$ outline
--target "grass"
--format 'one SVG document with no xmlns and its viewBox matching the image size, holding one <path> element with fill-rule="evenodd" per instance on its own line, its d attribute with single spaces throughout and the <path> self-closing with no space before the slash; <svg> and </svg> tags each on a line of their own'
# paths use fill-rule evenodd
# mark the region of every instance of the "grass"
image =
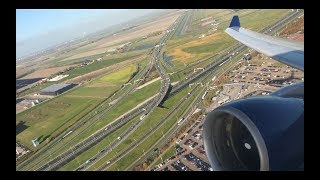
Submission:
<svg viewBox="0 0 320 180">
<path fill-rule="evenodd" d="M 162 162 L 161 160 L 161 156 L 163 161 L 167 159 L 176 154 L 176 150 L 174 145 L 172 146 L 162 155 L 160 155 L 158 160 L 154 163 L 153 163 L 155 166 L 161 163 Z"/>
<path fill-rule="evenodd" d="M 122 101 L 111 111 L 99 121 L 88 130 L 83 133 L 75 139 L 69 144 L 60 150 L 59 149 L 59 154 L 65 151 L 90 135 L 96 131 L 100 129 L 124 113 L 133 108 L 137 105 L 150 97 L 156 93 L 157 93 L 160 88 L 160 81 L 157 81 L 139 90 L 138 90 L 130 95 Z M 62 141 L 58 144 L 62 144 L 68 141 L 73 137 L 79 132 L 87 126 L 83 126 Z M 51 160 L 52 159 L 58 155 L 56 152 L 55 154 L 51 156 Z M 57 144 L 53 150 L 58 148 Z"/>
<path fill-rule="evenodd" d="M 99 99 L 90 97 L 84 97 L 84 94 L 91 95 L 88 89 L 88 85 L 78 88 L 60 96 L 43 103 L 33 108 L 27 110 L 21 113 L 17 114 L 16 118 L 16 122 L 24 121 L 26 126 L 30 126 L 29 127 L 17 135 L 16 139 L 26 145 L 30 148 L 35 149 L 31 145 L 31 140 L 38 137 L 42 136 L 44 137 L 57 135 L 67 127 L 73 123 L 78 120 L 79 117 L 94 108 L 96 104 L 97 104 L 103 100 Z M 118 83 L 118 85 L 128 80 L 133 71 L 135 71 L 136 65 L 130 65 L 115 72 L 107 75 L 99 79 L 89 83 L 89 87 L 99 83 L 100 88 L 95 90 L 95 97 L 103 98 L 114 92 L 118 87 L 113 88 L 109 88 L 109 92 L 104 89 L 109 85 Z M 77 95 L 80 97 L 73 96 L 71 95 Z"/>
<path fill-rule="evenodd" d="M 210 56 L 230 46 L 237 41 L 234 40 L 226 34 L 222 32 L 217 32 L 215 33 L 207 36 L 201 39 L 197 38 L 199 37 L 193 38 L 185 38 L 189 41 L 174 42 L 170 44 L 172 48 L 168 50 L 167 54 L 174 57 L 172 61 L 172 62 L 175 66 L 179 66 L 179 62 L 186 63 L 184 64 L 189 64 L 194 62 L 205 57 Z M 181 63 L 180 64 L 181 67 Z"/>
<path fill-rule="evenodd" d="M 230 46 L 234 41 L 231 37 L 226 34 L 221 34 L 218 39 L 215 40 L 215 41 L 197 46 L 193 46 L 182 49 L 185 52 L 193 54 L 207 53 L 214 54 Z"/>
<path fill-rule="evenodd" d="M 79 88 L 72 92 L 67 95 L 70 96 L 80 96 L 84 97 L 87 96 L 104 98 L 109 96 L 110 95 L 115 91 L 120 88 L 121 85 L 127 82 L 131 74 L 135 72 L 137 68 L 137 66 L 133 64 L 131 64 L 115 72 L 109 74 L 92 82 L 91 82 L 82 88 Z"/>
<path fill-rule="evenodd" d="M 69 76 L 59 81 L 55 82 L 51 82 L 49 81 L 37 86 L 31 88 L 25 91 L 18 94 L 19 97 L 24 95 L 38 91 L 55 83 L 60 83 L 66 80 L 82 75 L 110 66 L 114 65 L 114 64 L 118 63 L 141 56 L 145 51 L 146 50 L 139 50 L 141 51 L 137 51 L 120 54 L 112 55 L 113 56 L 104 57 L 101 61 L 97 61 L 92 64 L 86 66 L 73 69 L 62 74 L 69 74 Z M 88 57 L 83 57 L 85 58 L 79 58 L 81 59 L 85 59 Z M 60 66 L 64 65 L 66 64 L 60 64 L 62 65 Z M 95 59 L 97 58 L 92 58 Z"/>
<path fill-rule="evenodd" d="M 76 68 L 65 73 L 63 74 L 69 74 L 68 79 L 72 79 L 71 78 L 86 74 L 90 72 L 104 68 L 112 65 L 118 63 L 125 61 L 129 59 L 135 58 L 139 56 L 140 55 L 131 55 L 133 56 L 128 56 L 111 59 L 104 59 L 106 60 L 97 61 L 91 64 L 80 68 Z"/>
<path fill-rule="evenodd" d="M 199 63 L 195 62 L 193 62 L 198 64 L 189 64 L 189 66 L 180 65 L 181 69 L 183 69 L 183 70 L 177 73 L 176 73 L 169 75 L 171 80 L 171 82 L 179 81 L 185 79 L 185 77 L 190 75 L 190 74 L 194 73 L 194 69 L 197 68 L 205 67 L 207 65 L 211 63 L 221 55 L 213 57 L 203 61 Z M 176 61 L 177 63 L 181 63 L 182 62 Z"/>
<path fill-rule="evenodd" d="M 119 103 L 113 110 L 109 112 L 107 116 L 104 117 L 98 122 L 88 131 L 84 134 L 90 134 L 96 130 L 101 128 L 105 125 L 109 123 L 116 118 L 125 113 L 129 110 L 135 107 L 140 103 L 144 101 L 159 91 L 161 82 L 157 81 L 143 88 L 136 91 Z"/>
<path fill-rule="evenodd" d="M 16 140 L 20 142 L 33 150 L 37 149 L 32 146 L 31 140 L 36 138 L 43 137 L 52 137 L 57 135 L 65 128 L 72 124 L 82 115 L 90 111 L 99 101 L 95 99 L 89 98 L 82 98 L 62 97 L 62 96 L 39 105 L 29 110 L 27 110 L 16 116 L 16 122 L 24 121 L 26 126 L 29 127 L 16 135 Z"/>
<path fill-rule="evenodd" d="M 116 152 L 121 152 L 122 150 L 130 145 L 130 143 L 143 137 L 145 133 L 149 130 L 163 118 L 164 114 L 167 114 L 174 105 L 178 102 L 188 93 L 188 89 L 185 89 L 170 98 L 166 101 L 165 101 L 163 105 L 166 108 L 161 108 L 159 107 L 155 108 L 153 112 L 146 118 L 136 130 L 136 131 L 131 134 L 130 137 L 126 138 L 122 143 L 111 152 L 109 153 L 99 161 L 96 163 L 96 167 L 98 167 L 116 155 Z M 92 167 L 90 170 L 94 170 Z"/>
<path fill-rule="evenodd" d="M 59 171 L 71 171 L 79 167 L 79 163 L 80 165 L 84 163 L 86 163 L 84 162 L 97 154 L 97 153 L 106 147 L 109 146 L 110 142 L 112 143 L 114 141 L 127 129 L 140 118 L 138 116 L 120 128 L 118 129 L 103 140 L 80 155 L 73 160 L 66 164 L 66 165 L 59 169 Z"/>
<path fill-rule="evenodd" d="M 127 107 L 131 109 L 142 101 L 146 99 L 150 96 L 156 93 L 160 87 L 160 83 L 152 83 L 152 85 L 147 86 L 151 89 L 145 88 L 143 88 L 133 93 L 132 96 L 130 95 L 116 107 L 121 109 L 124 103 Z M 103 81 L 107 81 L 107 83 L 113 82 L 113 83 L 117 82 L 117 78 L 121 79 L 121 74 L 124 74 L 123 73 L 121 68 L 120 70 L 114 73 L 112 73 L 97 80 L 88 84 L 88 86 L 94 86 L 98 84 L 100 84 L 100 86 Z M 100 126 L 95 126 L 90 129 L 89 133 L 85 133 L 78 137 L 71 143 L 65 147 L 58 151 L 61 152 L 65 150 L 66 150 L 72 146 L 79 142 L 87 136 L 85 135 L 90 135 L 90 131 L 92 134 L 94 131 L 99 129 L 107 123 L 115 119 L 110 119 L 106 121 L 104 121 L 98 125 Z M 90 121 L 66 138 L 59 143 L 50 150 L 53 151 L 57 149 L 61 145 L 69 140 L 88 125 L 92 120 L 92 118 Z M 112 113 L 114 118 L 119 116 L 122 115 L 118 113 L 123 113 L 127 111 L 129 109 L 123 108 L 120 112 L 116 113 Z M 51 155 L 51 160 L 59 154 L 55 153 Z M 82 90 L 74 93 L 74 94 L 79 95 L 78 93 L 83 93 Z M 138 96 L 143 99 L 139 102 L 137 98 L 137 95 Z M 39 157 L 43 157 L 47 155 L 48 155 L 49 152 L 48 152 Z M 123 68 L 126 69 L 130 67 L 130 66 L 135 67 L 134 65 L 130 65 L 129 67 Z M 34 163 L 36 162 L 35 160 L 33 163 L 29 164 L 29 166 Z M 101 90 L 106 91 L 106 90 L 102 88 Z M 123 79 L 123 81 L 128 81 L 124 79 Z"/>
<path fill-rule="evenodd" d="M 213 90 L 208 90 L 208 93 L 207 94 L 202 102 L 203 106 L 207 107 L 212 104 L 212 97 L 213 97 L 215 96 L 217 91 L 219 90 L 220 92 L 222 89 L 222 87 L 218 88 L 217 88 Z"/>
<path fill-rule="evenodd" d="M 275 21 L 279 18 L 287 14 L 291 10 L 257 10 L 254 9 L 250 10 L 241 10 L 236 13 L 231 12 L 227 10 L 202 10 L 199 12 L 194 13 L 200 24 L 200 20 L 205 17 L 212 16 L 220 23 L 218 29 L 215 33 L 204 38 L 200 39 L 196 36 L 187 35 L 183 37 L 169 40 L 166 49 L 168 50 L 167 54 L 175 56 L 172 63 L 179 66 L 179 62 L 178 64 L 177 61 L 182 61 L 187 64 L 195 61 L 199 59 L 215 53 L 227 47 L 232 45 L 235 41 L 228 35 L 224 32 L 225 28 L 229 25 L 231 19 L 234 14 L 239 14 L 241 21 L 241 25 L 252 30 L 259 30 L 263 28 L 269 24 Z M 200 17 L 196 15 L 202 12 L 204 15 Z M 218 12 L 220 14 L 215 16 Z"/>
<path fill-rule="evenodd" d="M 170 76 L 171 83 L 172 82 L 174 82 L 182 80 L 185 78 L 185 75 L 184 75 L 180 73 L 176 73 L 168 76 Z"/>
<path fill-rule="evenodd" d="M 130 51 L 140 49 L 138 48 L 144 46 L 148 45 L 152 46 L 151 48 L 157 44 L 160 39 L 163 35 L 164 34 L 160 34 L 160 35 L 148 38 L 132 44 L 133 45 L 129 46 L 128 50 Z M 149 49 L 148 47 L 147 49 Z"/>
<path fill-rule="evenodd" d="M 181 117 L 185 111 L 190 105 L 193 100 L 194 100 L 196 92 L 183 104 L 183 106 L 174 114 L 159 128 L 150 136 L 135 148 L 126 155 L 119 160 L 116 164 L 111 165 L 111 166 L 107 169 L 112 171 L 117 170 L 123 170 L 127 168 L 128 167 L 141 156 L 145 153 L 142 152 L 148 152 L 153 145 L 161 138 L 162 138 L 162 134 L 163 132 L 167 132 L 178 120 L 177 116 L 178 117 Z M 184 91 L 186 90 L 188 89 L 184 89 Z"/>
<path fill-rule="evenodd" d="M 272 10 L 268 9 L 257 10 L 251 9 L 253 10 L 247 10 L 245 11 L 241 10 L 239 15 L 241 26 L 254 31 L 258 31 L 262 29 L 273 22 L 289 13 L 291 11 L 288 9 L 276 9 Z M 220 24 L 218 29 L 223 30 L 228 26 L 233 15 L 234 14 L 231 14 L 225 17 L 225 21 L 221 23 Z"/>
</svg>

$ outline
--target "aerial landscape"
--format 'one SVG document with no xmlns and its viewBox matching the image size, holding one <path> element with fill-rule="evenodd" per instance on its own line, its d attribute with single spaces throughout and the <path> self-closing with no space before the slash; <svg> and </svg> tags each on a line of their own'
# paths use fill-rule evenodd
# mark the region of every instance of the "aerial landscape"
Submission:
<svg viewBox="0 0 320 180">
<path fill-rule="evenodd" d="M 93 23 L 83 23 L 83 29 L 74 24 L 74 32 L 66 33 L 64 40 L 60 40 L 52 34 L 59 30 L 48 30 L 47 37 L 52 39 L 52 43 L 39 36 L 42 41 L 28 37 L 16 43 L 17 50 L 16 65 L 16 171 L 208 171 L 231 170 L 304 170 L 304 84 L 304 9 L 167 9 L 154 11 L 140 10 L 119 10 L 118 19 L 123 18 L 120 24 L 115 17 L 107 16 L 96 23 L 100 28 L 93 29 Z M 19 24 L 29 18 L 25 14 L 51 10 L 16 10 L 17 33 L 26 34 Z M 89 16 L 94 19 L 111 10 L 99 10 L 96 16 Z M 89 14 L 97 10 L 85 10 Z M 75 10 L 69 10 L 71 14 L 77 14 Z"/>
</svg>

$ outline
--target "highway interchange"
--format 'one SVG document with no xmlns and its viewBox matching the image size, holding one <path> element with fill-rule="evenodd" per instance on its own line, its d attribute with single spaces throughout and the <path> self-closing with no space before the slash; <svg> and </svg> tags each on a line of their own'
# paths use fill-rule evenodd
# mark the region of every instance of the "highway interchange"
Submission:
<svg viewBox="0 0 320 180">
<path fill-rule="evenodd" d="M 41 162 L 47 161 L 45 164 L 39 167 L 37 162 L 26 170 L 51 171 L 57 170 L 105 138 L 113 132 L 127 123 L 134 118 L 138 116 L 142 117 L 129 128 L 124 131 L 119 137 L 85 163 L 79 166 L 76 170 L 86 170 L 110 151 L 116 147 L 133 132 L 138 128 L 141 124 L 154 110 L 158 106 L 167 98 L 177 93 L 192 83 L 198 80 L 204 84 L 214 76 L 214 72 L 221 67 L 220 65 L 227 62 L 233 58 L 232 54 L 241 54 L 247 50 L 246 46 L 238 44 L 220 52 L 220 55 L 216 58 L 211 63 L 204 67 L 204 71 L 198 71 L 190 75 L 185 79 L 176 84 L 171 88 L 170 81 L 170 77 L 164 70 L 165 63 L 161 60 L 160 56 L 162 47 L 166 44 L 167 40 L 173 35 L 175 31 L 170 31 L 161 38 L 158 46 L 154 48 L 150 59 L 150 63 L 146 66 L 130 81 L 133 85 L 128 88 L 124 88 L 117 92 L 114 96 L 123 93 L 111 106 L 107 105 L 112 101 L 110 99 L 104 102 L 93 111 L 73 126 L 57 137 L 48 145 L 42 149 L 33 156 L 18 166 L 17 170 L 21 169 L 32 162 L 63 140 L 65 136 L 79 129 L 86 123 L 91 123 L 80 131 L 71 139 L 63 144 L 49 155 L 42 157 Z M 64 147 L 68 145 L 73 140 L 91 127 L 111 110 L 137 87 L 140 84 L 133 81 L 147 76 L 153 65 L 161 77 L 161 88 L 158 95 L 145 103 L 142 107 L 135 109 L 121 118 L 118 118 L 106 126 L 102 128 L 71 148 L 52 159 L 48 161 L 52 153 L 58 152 Z M 202 100 L 201 95 L 205 92 L 207 87 L 201 88 L 199 82 L 169 113 L 162 118 L 160 122 L 149 131 L 141 138 L 126 148 L 116 156 L 103 164 L 96 170 L 105 170 L 124 156 L 146 139 L 168 119 L 171 115 L 175 113 L 196 90 L 200 92 L 196 99 L 189 106 L 182 117 L 189 117 Z M 143 156 L 126 169 L 131 169 L 136 165 L 146 160 L 153 152 L 153 150 L 163 146 L 179 128 L 176 123 L 164 136 L 164 137 L 155 144 Z M 293 12 L 292 14 L 268 26 L 259 32 L 268 34 L 272 34 L 299 15 L 301 12 Z M 167 30 L 176 29 L 183 17 L 182 15 Z"/>
</svg>

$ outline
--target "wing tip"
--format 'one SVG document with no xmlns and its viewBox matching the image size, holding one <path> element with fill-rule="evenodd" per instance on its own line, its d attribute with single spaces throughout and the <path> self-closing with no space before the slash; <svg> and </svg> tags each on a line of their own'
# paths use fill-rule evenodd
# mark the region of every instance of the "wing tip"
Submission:
<svg viewBox="0 0 320 180">
<path fill-rule="evenodd" d="M 233 17 L 229 26 L 230 27 L 240 27 L 240 21 L 238 15 L 237 15 L 233 16 Z"/>
</svg>

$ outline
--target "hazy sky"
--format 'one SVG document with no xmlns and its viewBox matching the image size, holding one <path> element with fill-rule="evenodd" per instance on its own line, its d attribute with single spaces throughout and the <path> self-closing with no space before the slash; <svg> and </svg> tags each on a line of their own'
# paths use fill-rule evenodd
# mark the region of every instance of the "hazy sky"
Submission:
<svg viewBox="0 0 320 180">
<path fill-rule="evenodd" d="M 16 12 L 16 56 L 19 57 L 41 49 L 43 49 L 58 43 L 78 37 L 86 33 L 86 34 L 100 30 L 110 26 L 124 22 L 158 10 L 146 9 L 102 9 L 104 10 L 94 9 L 83 10 L 75 9 L 55 10 L 51 9 L 47 10 L 28 10 L 18 9 Z"/>
</svg>

